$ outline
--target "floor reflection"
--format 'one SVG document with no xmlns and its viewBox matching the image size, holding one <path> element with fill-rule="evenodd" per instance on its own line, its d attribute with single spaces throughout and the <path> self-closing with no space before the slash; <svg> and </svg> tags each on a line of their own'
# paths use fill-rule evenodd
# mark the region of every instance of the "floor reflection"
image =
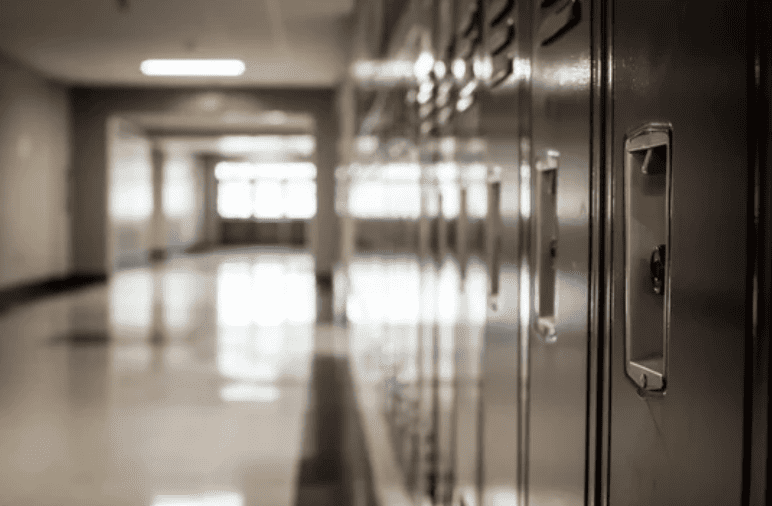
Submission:
<svg viewBox="0 0 772 506">
<path fill-rule="evenodd" d="M 106 285 L 16 308 L 0 316 L 0 450 L 0 504 L 79 505 L 88 504 L 149 505 L 223 505 L 292 504 L 296 494 L 298 465 L 314 345 L 316 298 L 312 255 L 256 249 L 173 260 L 162 266 L 118 272 Z M 100 337 L 88 340 L 71 338 L 80 335 Z"/>
<path fill-rule="evenodd" d="M 107 285 L 19 307 L 0 316 L 0 476 L 0 504 L 80 505 L 89 504 L 143 505 L 373 504 L 367 459 L 362 450 L 375 441 L 364 433 L 380 429 L 400 467 L 401 483 L 416 504 L 448 504 L 462 493 L 468 505 L 480 504 L 478 484 L 481 337 L 485 327 L 487 278 L 485 265 L 473 258 L 463 269 L 450 257 L 441 264 L 425 263 L 406 255 L 354 257 L 348 272 L 335 272 L 331 305 L 348 320 L 346 327 L 318 323 L 319 294 L 312 255 L 296 252 L 245 249 L 171 260 L 161 266 L 118 272 Z M 362 426 L 358 417 L 374 405 L 385 427 Z M 376 396 L 354 394 L 360 381 L 377 383 Z M 74 335 L 95 336 L 88 340 L 73 340 Z M 505 505 L 506 493 L 492 502 Z M 327 476 L 338 465 L 339 474 Z"/>
<path fill-rule="evenodd" d="M 467 505 L 479 504 L 478 460 L 479 456 L 478 431 L 480 407 L 479 366 L 480 349 L 486 318 L 487 275 L 485 266 L 474 258 L 462 269 L 451 256 L 440 264 L 420 262 L 417 257 L 371 256 L 354 258 L 349 270 L 351 291 L 348 295 L 352 356 L 358 372 L 380 386 L 375 390 L 393 454 L 402 475 L 401 481 L 414 505 L 458 503 L 462 496 Z"/>
</svg>

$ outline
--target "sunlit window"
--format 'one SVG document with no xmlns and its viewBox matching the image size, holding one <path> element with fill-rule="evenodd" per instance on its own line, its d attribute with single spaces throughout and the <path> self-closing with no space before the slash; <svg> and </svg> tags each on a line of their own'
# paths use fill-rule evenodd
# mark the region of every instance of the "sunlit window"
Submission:
<svg viewBox="0 0 772 506">
<path fill-rule="evenodd" d="M 218 212 L 223 218 L 242 219 L 253 217 L 260 219 L 309 219 L 315 216 L 317 207 L 316 184 L 316 166 L 311 163 L 240 163 L 222 162 L 215 168 L 215 174 L 218 180 Z"/>
<path fill-rule="evenodd" d="M 255 194 L 253 202 L 252 214 L 256 217 L 266 219 L 275 219 L 280 218 L 285 214 L 284 189 L 284 181 L 269 179 L 264 179 L 251 182 L 255 187 Z"/>
<path fill-rule="evenodd" d="M 253 187 L 251 181 L 220 181 L 218 185 L 218 213 L 224 218 L 239 218 L 244 219 L 249 218 L 252 214 Z"/>
</svg>

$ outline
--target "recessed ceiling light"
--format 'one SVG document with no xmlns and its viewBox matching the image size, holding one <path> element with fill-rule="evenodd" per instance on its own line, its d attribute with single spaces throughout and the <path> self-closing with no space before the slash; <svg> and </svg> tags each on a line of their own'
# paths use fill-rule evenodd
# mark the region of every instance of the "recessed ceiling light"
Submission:
<svg viewBox="0 0 772 506">
<path fill-rule="evenodd" d="M 239 76 L 243 74 L 245 70 L 245 65 L 243 61 L 232 59 L 150 59 L 142 62 L 140 68 L 141 72 L 145 75 L 152 76 Z"/>
</svg>

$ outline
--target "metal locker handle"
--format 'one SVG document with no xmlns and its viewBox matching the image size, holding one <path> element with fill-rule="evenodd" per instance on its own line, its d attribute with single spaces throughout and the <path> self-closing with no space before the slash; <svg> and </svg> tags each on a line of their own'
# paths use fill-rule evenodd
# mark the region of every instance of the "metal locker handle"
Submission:
<svg viewBox="0 0 772 506">
<path fill-rule="evenodd" d="M 500 202 L 501 194 L 501 169 L 498 167 L 494 167 L 489 170 L 488 177 L 489 188 L 488 207 L 488 228 L 490 236 L 488 243 L 490 250 L 489 256 L 490 266 L 490 281 L 489 304 L 492 310 L 498 310 L 498 298 L 500 290 L 501 250 L 502 243 L 500 233 L 501 228 L 500 224 L 501 220 Z"/>
<path fill-rule="evenodd" d="M 635 130 L 625 140 L 625 207 L 625 372 L 642 392 L 663 392 L 667 382 L 667 355 L 669 335 L 670 275 L 669 265 L 671 254 L 670 241 L 671 187 L 671 131 L 669 125 L 652 123 Z"/>
<path fill-rule="evenodd" d="M 536 218 L 536 261 L 535 306 L 536 314 L 535 329 L 537 333 L 543 337 L 546 342 L 553 342 L 557 339 L 556 330 L 557 300 L 556 271 L 555 264 L 557 255 L 558 239 L 557 200 L 557 176 L 560 152 L 548 150 L 546 157 L 537 162 L 536 204 L 535 208 Z"/>
</svg>

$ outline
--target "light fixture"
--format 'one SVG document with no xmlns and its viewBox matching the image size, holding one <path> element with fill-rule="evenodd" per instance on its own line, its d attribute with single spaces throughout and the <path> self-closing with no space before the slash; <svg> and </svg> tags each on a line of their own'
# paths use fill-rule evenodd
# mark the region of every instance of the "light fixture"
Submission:
<svg viewBox="0 0 772 506">
<path fill-rule="evenodd" d="M 239 76 L 243 74 L 245 70 L 245 65 L 243 61 L 232 59 L 150 59 L 142 62 L 140 68 L 141 72 L 145 75 L 152 76 Z"/>
</svg>

